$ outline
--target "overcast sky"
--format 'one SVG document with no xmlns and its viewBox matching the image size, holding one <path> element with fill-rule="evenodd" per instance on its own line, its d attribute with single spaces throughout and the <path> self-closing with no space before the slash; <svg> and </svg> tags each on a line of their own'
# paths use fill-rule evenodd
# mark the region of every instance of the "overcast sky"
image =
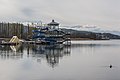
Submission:
<svg viewBox="0 0 120 80">
<path fill-rule="evenodd" d="M 52 20 L 50 19 L 55 19 L 56 21 L 61 23 L 61 25 L 96 25 L 101 27 L 105 27 L 109 28 L 114 29 L 120 28 L 120 0 L 0 0 L 0 21 L 38 21 L 40 20 L 46 23 L 50 22 Z"/>
</svg>

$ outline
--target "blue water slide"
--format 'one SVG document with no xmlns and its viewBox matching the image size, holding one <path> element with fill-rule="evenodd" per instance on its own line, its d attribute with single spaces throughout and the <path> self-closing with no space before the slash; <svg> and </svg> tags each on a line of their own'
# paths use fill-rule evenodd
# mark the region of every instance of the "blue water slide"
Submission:
<svg viewBox="0 0 120 80">
<path fill-rule="evenodd" d="M 40 38 L 45 38 L 45 34 L 43 33 L 36 33 L 33 35 L 33 39 Z"/>
<path fill-rule="evenodd" d="M 33 39 L 40 38 L 45 38 L 45 32 L 37 30 L 33 30 L 34 36 L 33 34 Z"/>
<path fill-rule="evenodd" d="M 44 37 L 46 36 L 42 35 L 37 36 L 39 35 L 35 35 L 34 34 L 33 39 L 40 38 L 46 38 Z"/>
<path fill-rule="evenodd" d="M 46 28 L 42 28 L 41 30 L 49 30 L 47 26 Z"/>
<path fill-rule="evenodd" d="M 44 34 L 46 33 L 38 30 L 33 30 L 32 32 L 36 33 L 40 33 Z"/>
<path fill-rule="evenodd" d="M 48 42 L 54 43 L 52 42 L 57 42 L 57 40 L 50 38 L 45 38 L 44 40 Z"/>
</svg>

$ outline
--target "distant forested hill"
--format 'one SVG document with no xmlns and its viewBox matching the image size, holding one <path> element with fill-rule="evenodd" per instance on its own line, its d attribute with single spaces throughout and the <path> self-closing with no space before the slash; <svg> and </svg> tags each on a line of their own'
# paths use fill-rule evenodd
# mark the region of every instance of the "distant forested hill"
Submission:
<svg viewBox="0 0 120 80">
<path fill-rule="evenodd" d="M 111 39 L 120 39 L 120 36 L 119 35 L 115 35 L 110 33 L 98 33 L 86 31 L 80 31 L 69 29 L 60 29 L 65 32 L 70 32 L 71 35 L 69 36 L 72 38 L 82 38 L 95 39 L 104 39 L 102 38 Z"/>
</svg>

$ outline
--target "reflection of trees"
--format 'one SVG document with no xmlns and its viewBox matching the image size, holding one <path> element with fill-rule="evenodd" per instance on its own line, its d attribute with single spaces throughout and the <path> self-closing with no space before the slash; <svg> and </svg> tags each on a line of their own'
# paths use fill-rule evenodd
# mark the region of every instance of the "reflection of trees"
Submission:
<svg viewBox="0 0 120 80">
<path fill-rule="evenodd" d="M 18 59 L 23 57 L 23 48 L 21 47 L 20 46 L 18 47 L 18 45 L 17 46 L 12 46 L 12 48 L 10 46 L 0 46 L 0 57 L 1 57 L 1 59 Z M 16 51 L 13 51 L 13 48 L 16 48 L 16 50 L 19 50 L 16 52 Z M 20 48 L 18 49 L 18 48 Z M 15 49 L 14 50 L 15 50 Z"/>
<path fill-rule="evenodd" d="M 52 46 L 48 45 L 35 45 L 37 46 L 33 47 L 33 50 L 34 54 L 33 52 L 34 57 L 36 54 L 38 58 L 38 53 L 40 58 L 41 57 L 44 58 L 42 57 L 46 58 L 47 62 L 51 67 L 55 67 L 59 62 L 60 58 L 61 58 L 66 55 L 70 55 L 70 47 L 69 46 L 59 45 L 50 45 Z"/>
</svg>

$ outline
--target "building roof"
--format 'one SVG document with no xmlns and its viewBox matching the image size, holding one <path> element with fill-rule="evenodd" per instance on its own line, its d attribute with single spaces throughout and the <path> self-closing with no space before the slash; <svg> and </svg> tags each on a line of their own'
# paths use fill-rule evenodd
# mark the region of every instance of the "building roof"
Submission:
<svg viewBox="0 0 120 80">
<path fill-rule="evenodd" d="M 47 24 L 50 26 L 59 26 L 59 23 L 58 23 L 53 20 L 51 20 L 53 21 Z"/>
</svg>

